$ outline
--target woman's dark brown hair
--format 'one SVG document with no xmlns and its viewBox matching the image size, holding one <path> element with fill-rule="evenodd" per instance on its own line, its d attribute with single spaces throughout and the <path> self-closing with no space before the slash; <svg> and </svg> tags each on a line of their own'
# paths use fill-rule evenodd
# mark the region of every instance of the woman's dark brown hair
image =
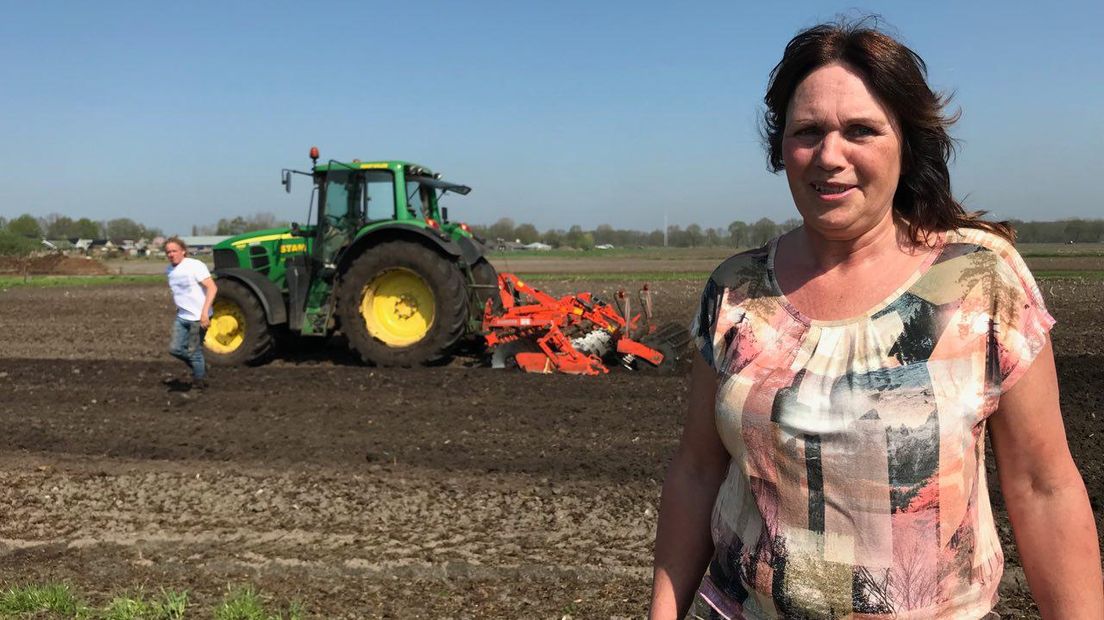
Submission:
<svg viewBox="0 0 1104 620">
<path fill-rule="evenodd" d="M 869 18 L 856 21 L 822 24 L 800 32 L 787 45 L 782 59 L 772 70 L 766 97 L 763 131 L 768 153 L 769 168 L 774 172 L 783 171 L 782 141 L 789 103 L 799 83 L 818 67 L 841 62 L 858 72 L 875 95 L 893 114 L 901 128 L 902 171 L 893 201 L 894 213 L 908 222 L 910 237 L 962 227 L 987 230 L 1011 241 L 1015 234 L 1007 224 L 982 220 L 983 212 L 967 212 L 951 193 L 948 164 L 956 145 L 947 130 L 959 117 L 959 113 L 944 114 L 950 98 L 932 90 L 927 81 L 927 67 L 921 57 L 900 42 L 869 25 Z"/>
</svg>

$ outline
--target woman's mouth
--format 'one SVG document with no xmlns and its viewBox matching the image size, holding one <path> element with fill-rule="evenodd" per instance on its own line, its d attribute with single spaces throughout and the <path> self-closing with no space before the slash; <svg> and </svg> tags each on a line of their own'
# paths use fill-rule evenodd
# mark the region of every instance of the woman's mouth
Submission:
<svg viewBox="0 0 1104 620">
<path fill-rule="evenodd" d="M 842 197 L 858 186 L 853 185 L 829 183 L 814 182 L 810 185 L 821 197 L 829 199 Z"/>
</svg>

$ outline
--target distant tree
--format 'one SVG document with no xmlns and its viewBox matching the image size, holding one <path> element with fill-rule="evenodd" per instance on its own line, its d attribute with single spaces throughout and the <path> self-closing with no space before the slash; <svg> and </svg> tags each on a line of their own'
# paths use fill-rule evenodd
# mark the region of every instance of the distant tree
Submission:
<svg viewBox="0 0 1104 620">
<path fill-rule="evenodd" d="M 108 221 L 105 226 L 105 236 L 110 239 L 120 239 L 137 240 L 146 236 L 145 228 L 140 224 L 129 218 L 116 218 Z"/>
<path fill-rule="evenodd" d="M 688 226 L 685 232 L 687 245 L 691 247 L 696 247 L 701 246 L 704 239 L 703 231 L 700 225 L 695 223 Z"/>
<path fill-rule="evenodd" d="M 488 230 L 488 236 L 492 239 L 500 239 L 512 241 L 516 238 L 515 227 L 515 223 L 511 218 L 503 217 L 490 226 Z"/>
<path fill-rule="evenodd" d="M 1076 243 L 1082 241 L 1087 231 L 1087 224 L 1085 220 L 1079 219 L 1073 219 L 1066 222 L 1065 231 L 1065 236 L 1068 241 L 1071 241 Z"/>
<path fill-rule="evenodd" d="M 1086 237 L 1085 241 L 1090 242 L 1099 242 L 1104 241 L 1104 220 L 1098 219 L 1093 220 L 1088 220 L 1086 227 Z"/>
<path fill-rule="evenodd" d="M 528 223 L 524 223 L 517 226 L 514 232 L 515 237 L 522 243 L 528 244 L 538 241 L 540 238 L 540 234 L 534 225 Z"/>
<path fill-rule="evenodd" d="M 550 229 L 541 234 L 541 240 L 542 242 L 556 248 L 563 246 L 565 242 L 564 239 L 565 235 L 564 231 L 557 229 Z"/>
<path fill-rule="evenodd" d="M 40 249 L 40 241 L 21 235 L 17 234 L 5 229 L 0 229 L 0 256 L 24 256 Z"/>
<path fill-rule="evenodd" d="M 732 245 L 736 247 L 745 247 L 749 245 L 749 228 L 748 224 L 739 220 L 729 223 L 728 228 L 729 238 Z"/>
<path fill-rule="evenodd" d="M 758 247 L 763 245 L 777 234 L 777 226 L 770 218 L 761 218 L 750 227 L 749 236 L 749 242 L 751 246 Z"/>
<path fill-rule="evenodd" d="M 789 218 L 779 225 L 779 229 L 777 234 L 779 234 L 791 231 L 799 227 L 803 224 L 803 220 L 796 218 Z"/>
<path fill-rule="evenodd" d="M 588 250 L 593 248 L 595 244 L 593 234 L 585 231 L 578 225 L 572 225 L 568 231 L 564 239 L 565 244 L 571 247 L 582 250 Z"/>
<path fill-rule="evenodd" d="M 75 222 L 73 226 L 73 236 L 80 238 L 85 238 L 90 239 L 103 237 L 104 235 L 101 227 L 99 223 L 93 221 L 86 217 L 82 217 Z"/>
<path fill-rule="evenodd" d="M 612 226 L 608 224 L 600 224 L 595 230 L 593 234 L 594 240 L 596 244 L 615 244 L 619 241 L 616 237 L 616 232 Z"/>
<path fill-rule="evenodd" d="M 36 218 L 28 214 L 23 214 L 7 223 L 7 231 L 13 234 L 28 238 L 36 238 L 41 239 L 43 235 L 42 227 Z"/>
<path fill-rule="evenodd" d="M 76 236 L 72 234 L 75 223 L 71 218 L 55 213 L 51 213 L 44 218 L 45 222 L 44 231 L 47 239 L 62 239 Z"/>
<path fill-rule="evenodd" d="M 236 216 L 231 219 L 224 218 L 219 220 L 216 229 L 215 235 L 238 235 L 247 232 L 248 225 L 245 219 L 241 216 Z"/>
</svg>

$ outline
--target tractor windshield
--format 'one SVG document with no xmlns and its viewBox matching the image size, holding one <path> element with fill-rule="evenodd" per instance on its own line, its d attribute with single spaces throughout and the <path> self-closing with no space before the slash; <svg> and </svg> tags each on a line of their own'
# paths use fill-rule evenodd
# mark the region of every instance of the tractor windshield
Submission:
<svg viewBox="0 0 1104 620">
<path fill-rule="evenodd" d="M 330 225 L 343 228 L 354 227 L 367 221 L 393 218 L 395 213 L 395 199 L 392 172 L 379 170 L 363 171 L 349 170 L 333 170 L 327 176 L 323 216 Z"/>
</svg>

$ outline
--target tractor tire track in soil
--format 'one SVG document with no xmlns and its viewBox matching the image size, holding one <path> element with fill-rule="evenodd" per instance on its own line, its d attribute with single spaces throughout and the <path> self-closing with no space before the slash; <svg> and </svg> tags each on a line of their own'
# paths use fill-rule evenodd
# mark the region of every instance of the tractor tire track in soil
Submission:
<svg viewBox="0 0 1104 620">
<path fill-rule="evenodd" d="M 0 586 L 65 580 L 101 599 L 138 586 L 186 589 L 199 611 L 211 609 L 230 583 L 253 583 L 284 601 L 299 599 L 319 617 L 641 617 L 646 611 L 656 513 L 663 473 L 678 439 L 686 396 L 685 376 L 644 376 L 616 370 L 606 377 L 532 376 L 480 367 L 469 357 L 439 368 L 381 369 L 353 365 L 340 338 L 258 368 L 216 368 L 212 388 L 202 393 L 172 391 L 160 382 L 184 369 L 164 354 L 171 311 L 168 293 L 155 285 L 59 289 L 13 289 L 0 296 Z M 1100 292 L 1086 285 L 1043 286 L 1059 325 L 1054 332 L 1068 433 L 1100 520 L 1104 473 L 1097 457 L 1101 428 Z M 1010 617 L 1037 617 L 1019 571 L 1008 522 L 997 492 L 998 523 L 1009 560 L 999 611 Z M 674 281 L 656 284 L 657 321 L 687 321 L 700 284 Z M 607 283 L 540 283 L 554 295 L 582 289 L 610 297 Z"/>
</svg>

